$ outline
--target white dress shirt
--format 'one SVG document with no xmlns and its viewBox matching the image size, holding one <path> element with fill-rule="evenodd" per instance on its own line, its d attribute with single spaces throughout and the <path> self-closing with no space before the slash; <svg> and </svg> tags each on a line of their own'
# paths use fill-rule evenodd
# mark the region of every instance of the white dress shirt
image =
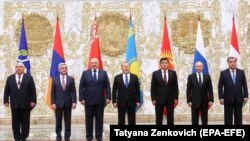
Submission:
<svg viewBox="0 0 250 141">
<path fill-rule="evenodd" d="M 98 71 L 100 70 L 96 69 L 96 80 L 98 80 Z M 92 79 L 94 76 L 94 69 L 91 69 L 92 73 Z"/>
<path fill-rule="evenodd" d="M 123 73 L 123 81 L 125 85 L 126 74 Z M 128 79 L 128 83 L 129 83 L 130 77 L 130 73 L 127 74 Z"/>
<path fill-rule="evenodd" d="M 201 83 L 203 83 L 203 74 L 204 73 L 200 72 L 201 78 Z M 198 82 L 199 82 L 199 73 L 197 71 L 196 74 Z"/>
<path fill-rule="evenodd" d="M 67 78 L 66 80 L 67 76 L 68 75 L 64 75 L 64 76 L 60 74 L 60 80 L 62 87 L 63 85 L 63 81 L 62 80 L 64 77 L 65 86 L 66 88 Z"/>
<path fill-rule="evenodd" d="M 19 76 L 18 74 L 15 74 L 16 83 L 19 90 L 19 88 L 20 88 L 23 77 L 23 74 Z M 19 77 L 20 77 L 20 84 L 18 84 Z"/>
<path fill-rule="evenodd" d="M 168 72 L 168 68 L 166 71 L 165 69 L 166 73 L 166 80 L 168 83 L 168 77 L 169 79 Z M 162 77 L 164 81 L 164 71 L 165 70 L 161 70 L 162 74 Z"/>
</svg>

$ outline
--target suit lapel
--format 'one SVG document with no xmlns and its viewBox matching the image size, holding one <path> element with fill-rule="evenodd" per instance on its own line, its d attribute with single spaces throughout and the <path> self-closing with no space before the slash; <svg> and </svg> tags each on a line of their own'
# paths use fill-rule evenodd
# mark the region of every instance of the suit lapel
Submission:
<svg viewBox="0 0 250 141">
<path fill-rule="evenodd" d="M 93 78 L 92 74 L 92 70 L 90 69 L 89 68 L 88 76 L 89 76 L 92 83 L 95 84 L 94 78 Z"/>
<path fill-rule="evenodd" d="M 14 74 L 12 78 L 13 84 L 15 84 L 17 91 L 18 89 L 16 78 L 16 75 Z"/>
<path fill-rule="evenodd" d="M 236 68 L 235 73 L 236 71 L 235 77 L 236 75 L 235 86 L 239 80 L 239 77 L 237 77 L 241 75 L 239 75 L 240 71 Z"/>
<path fill-rule="evenodd" d="M 56 82 L 58 82 L 60 86 L 60 87 L 62 90 L 63 91 L 64 91 L 62 86 L 61 79 L 60 75 L 56 78 Z"/>
<path fill-rule="evenodd" d="M 161 69 L 158 71 L 158 75 L 161 79 L 162 83 L 166 84 L 165 83 L 164 80 Z"/>
<path fill-rule="evenodd" d="M 23 78 L 21 80 L 19 91 L 21 89 L 23 84 L 26 79 L 26 75 L 24 74 L 23 73 Z"/>
<path fill-rule="evenodd" d="M 66 81 L 65 92 L 67 90 L 68 86 L 70 80 L 68 76 L 66 77 Z"/>
<path fill-rule="evenodd" d="M 95 82 L 97 85 L 101 77 L 102 73 L 99 69 L 98 71 L 97 76 L 97 81 L 95 81 Z"/>
<path fill-rule="evenodd" d="M 233 79 L 231 75 L 230 69 L 227 70 L 228 77 L 232 78 L 230 79 L 233 85 L 235 85 L 233 81 Z M 236 74 L 237 75 L 237 71 Z M 237 80 L 237 76 L 236 77 Z"/>
<path fill-rule="evenodd" d="M 123 87 L 126 89 L 126 88 L 123 78 L 123 73 L 121 73 L 119 77 L 119 81 L 121 82 Z"/>
<path fill-rule="evenodd" d="M 194 73 L 194 77 L 192 77 L 196 80 L 194 80 L 199 87 L 198 77 L 197 79 L 197 75 L 198 74 Z M 203 76 L 203 78 L 204 78 L 204 77 Z"/>
</svg>

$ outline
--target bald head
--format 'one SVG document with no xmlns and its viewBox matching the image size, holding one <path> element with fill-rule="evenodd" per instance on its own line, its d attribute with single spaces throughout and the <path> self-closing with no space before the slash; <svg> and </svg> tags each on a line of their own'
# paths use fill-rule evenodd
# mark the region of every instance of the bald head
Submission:
<svg viewBox="0 0 250 141">
<path fill-rule="evenodd" d="M 199 73 L 203 71 L 203 63 L 200 61 L 199 61 L 195 63 L 195 68 L 197 73 L 198 72 Z"/>
<path fill-rule="evenodd" d="M 93 58 L 90 60 L 90 64 L 91 68 L 92 69 L 96 70 L 98 68 L 99 64 L 99 60 L 97 58 Z"/>
</svg>

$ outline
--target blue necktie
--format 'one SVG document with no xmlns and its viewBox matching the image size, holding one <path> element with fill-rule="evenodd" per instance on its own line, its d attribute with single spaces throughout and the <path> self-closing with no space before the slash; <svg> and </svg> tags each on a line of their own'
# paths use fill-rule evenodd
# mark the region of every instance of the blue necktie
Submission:
<svg viewBox="0 0 250 141">
<path fill-rule="evenodd" d="M 125 85 L 127 89 L 128 87 L 128 83 L 129 85 L 128 78 L 127 74 L 126 73 L 125 76 Z"/>
<path fill-rule="evenodd" d="M 235 85 L 236 79 L 236 77 L 235 72 L 236 71 L 232 70 L 233 81 Z"/>
<path fill-rule="evenodd" d="M 96 70 L 92 71 L 94 72 L 93 79 L 94 77 L 94 81 L 97 81 Z"/>
</svg>

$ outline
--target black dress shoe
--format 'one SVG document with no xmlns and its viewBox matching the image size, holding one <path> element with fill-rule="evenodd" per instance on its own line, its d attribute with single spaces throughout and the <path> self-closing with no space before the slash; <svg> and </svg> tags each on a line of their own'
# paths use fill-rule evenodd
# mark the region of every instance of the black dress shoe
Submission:
<svg viewBox="0 0 250 141">
<path fill-rule="evenodd" d="M 70 141 L 70 138 L 65 138 L 65 141 Z"/>
</svg>

